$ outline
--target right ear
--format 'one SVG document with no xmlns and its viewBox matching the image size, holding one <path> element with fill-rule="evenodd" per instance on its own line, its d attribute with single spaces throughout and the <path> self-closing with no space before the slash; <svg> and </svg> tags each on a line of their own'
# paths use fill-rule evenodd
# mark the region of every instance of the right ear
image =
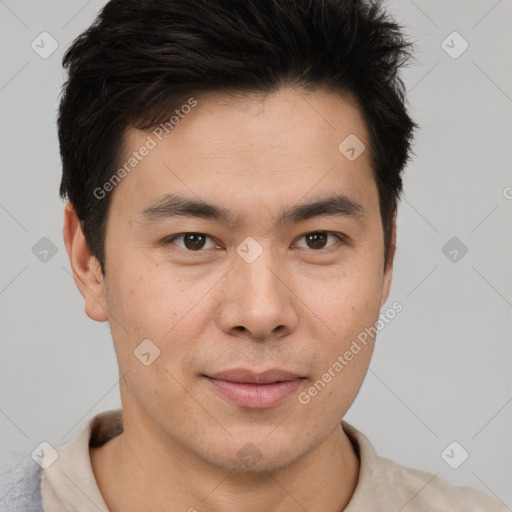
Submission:
<svg viewBox="0 0 512 512">
<path fill-rule="evenodd" d="M 64 224 L 63 237 L 73 273 L 75 283 L 85 302 L 85 312 L 90 318 L 99 322 L 108 321 L 108 315 L 105 290 L 105 283 L 99 262 L 96 257 L 91 254 L 88 243 L 85 239 L 79 219 L 71 202 L 67 202 L 65 206 L 64 215 Z"/>
</svg>

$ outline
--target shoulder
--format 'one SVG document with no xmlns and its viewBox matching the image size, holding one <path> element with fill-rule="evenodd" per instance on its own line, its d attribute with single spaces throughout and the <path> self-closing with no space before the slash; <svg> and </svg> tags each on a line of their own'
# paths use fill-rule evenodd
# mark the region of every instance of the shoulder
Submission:
<svg viewBox="0 0 512 512">
<path fill-rule="evenodd" d="M 404 507 L 404 511 L 433 512 L 439 512 L 449 510 L 455 512 L 504 512 L 509 510 L 506 506 L 478 490 L 468 487 L 450 485 L 435 474 L 402 465 L 384 457 L 377 456 L 377 463 L 379 467 L 379 471 L 388 476 L 390 485 L 401 495 L 403 501 L 407 500 L 408 505 Z"/>
<path fill-rule="evenodd" d="M 43 512 L 42 505 L 40 481 L 41 483 L 41 467 L 33 461 L 31 457 L 19 455 L 15 457 L 11 457 L 8 461 L 3 460 L 0 467 L 0 512 Z"/>
<path fill-rule="evenodd" d="M 401 510 L 405 512 L 472 512 L 505 512 L 510 510 L 500 502 L 473 488 L 450 485 L 435 474 L 398 464 L 390 459 L 377 455 L 369 440 L 360 432 L 349 424 L 343 422 L 343 429 L 351 441 L 360 459 L 359 479 L 352 499 L 345 512 L 353 512 L 363 509 L 370 509 Z"/>
</svg>

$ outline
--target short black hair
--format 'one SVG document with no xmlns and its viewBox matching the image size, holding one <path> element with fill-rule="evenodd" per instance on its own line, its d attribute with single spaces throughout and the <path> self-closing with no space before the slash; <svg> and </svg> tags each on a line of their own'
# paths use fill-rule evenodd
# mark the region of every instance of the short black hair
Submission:
<svg viewBox="0 0 512 512">
<path fill-rule="evenodd" d="M 95 197 L 94 190 L 106 183 L 118 168 L 125 129 L 129 126 L 147 130 L 168 118 L 174 107 L 186 98 L 204 92 L 272 92 L 285 85 L 311 90 L 322 88 L 330 92 L 351 94 L 356 99 L 368 128 L 371 161 L 378 190 L 384 237 L 386 263 L 389 255 L 392 226 L 402 188 L 402 172 L 410 156 L 413 132 L 417 125 L 407 114 L 405 88 L 398 73 L 412 55 L 412 43 L 406 41 L 402 29 L 377 2 L 358 0 L 111 0 L 104 7 L 92 25 L 74 41 L 64 55 L 63 64 L 68 71 L 68 78 L 63 88 L 58 117 L 58 131 L 63 170 L 59 196 L 69 199 L 75 209 L 91 252 L 98 260 L 105 275 L 105 232 L 110 194 L 102 201 Z"/>
</svg>

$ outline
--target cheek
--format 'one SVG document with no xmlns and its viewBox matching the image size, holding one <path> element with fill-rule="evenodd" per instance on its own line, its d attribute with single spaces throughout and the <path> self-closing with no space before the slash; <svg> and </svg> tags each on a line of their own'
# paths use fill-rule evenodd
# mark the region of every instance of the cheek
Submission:
<svg viewBox="0 0 512 512">
<path fill-rule="evenodd" d="M 125 265 L 117 267 L 113 273 L 113 278 L 110 284 L 110 294 L 112 298 L 112 305 L 116 313 L 122 317 L 139 334 L 149 334 L 140 332 L 150 328 L 153 335 L 157 335 L 159 327 L 169 329 L 173 324 L 174 319 L 179 316 L 187 301 L 186 289 L 179 279 L 171 279 L 155 266 L 151 266 L 135 259 L 133 262 L 127 261 Z"/>
<path fill-rule="evenodd" d="M 335 339 L 335 345 L 345 342 L 350 338 L 357 335 L 363 329 L 376 322 L 380 309 L 380 300 L 383 283 L 383 275 L 375 267 L 364 265 L 354 265 L 335 274 L 327 281 L 315 283 L 311 281 L 305 283 L 300 296 L 304 298 L 304 303 L 310 308 L 312 316 L 316 315 L 325 329 L 329 334 L 326 339 Z"/>
<path fill-rule="evenodd" d="M 357 394 L 369 366 L 374 344 L 374 333 L 372 329 L 378 319 L 380 310 L 380 293 L 382 285 L 382 274 L 361 263 L 360 267 L 352 266 L 350 272 L 346 271 L 337 276 L 326 286 L 320 288 L 309 285 L 309 298 L 306 302 L 310 308 L 309 318 L 314 325 L 312 331 L 318 344 L 315 349 L 319 357 L 316 374 L 310 387 L 303 396 L 304 401 L 311 400 L 319 410 L 330 410 L 334 421 L 340 414 L 344 414 Z"/>
<path fill-rule="evenodd" d="M 109 312 L 112 318 L 111 325 L 116 331 L 113 337 L 119 351 L 123 353 L 126 359 L 133 355 L 133 351 L 144 339 L 149 339 L 162 351 L 161 361 L 167 358 L 166 352 L 172 347 L 173 360 L 178 360 L 192 349 L 196 340 L 211 316 L 205 309 L 209 303 L 204 294 L 219 280 L 213 276 L 196 279 L 190 279 L 170 270 L 164 265 L 150 265 L 146 263 L 133 261 L 116 268 L 111 277 L 108 288 Z"/>
<path fill-rule="evenodd" d="M 199 333 L 204 327 L 203 323 L 207 317 L 197 304 L 198 298 L 205 294 L 203 288 L 193 287 L 182 282 L 174 276 L 166 275 L 158 267 L 138 266 L 135 273 L 136 264 L 116 270 L 116 275 L 112 275 L 109 290 L 109 310 L 112 319 L 110 323 L 117 357 L 121 373 L 126 374 L 126 382 L 133 395 L 137 396 L 141 403 L 163 403 L 171 396 L 178 402 L 187 398 L 187 394 L 178 383 L 183 381 L 188 367 L 183 363 L 193 350 Z M 149 365 L 145 365 L 143 359 L 144 353 L 148 353 Z"/>
<path fill-rule="evenodd" d="M 300 403 L 329 415 L 333 424 L 343 416 L 351 405 L 361 386 L 369 366 L 374 346 L 374 327 L 379 315 L 378 285 L 360 279 L 347 279 L 327 294 L 322 295 L 311 309 L 319 310 L 322 322 L 313 331 L 318 344 L 315 349 L 319 357 L 315 374 L 304 394 L 299 396 Z M 311 316 L 311 321 L 316 322 L 315 317 Z"/>
</svg>

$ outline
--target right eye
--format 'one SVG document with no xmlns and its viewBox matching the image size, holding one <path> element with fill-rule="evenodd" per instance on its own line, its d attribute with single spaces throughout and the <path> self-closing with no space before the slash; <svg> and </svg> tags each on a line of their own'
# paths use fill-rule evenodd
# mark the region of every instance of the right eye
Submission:
<svg viewBox="0 0 512 512">
<path fill-rule="evenodd" d="M 206 249 L 211 248 L 216 246 L 207 234 L 191 232 L 189 233 L 184 233 L 175 235 L 165 240 L 165 245 L 170 245 L 168 244 L 174 243 L 183 249 L 193 252 L 197 252 L 205 248 L 206 243 L 209 238 L 212 244 Z M 176 243 L 174 242 L 178 240 L 182 240 L 182 244 Z"/>
</svg>

